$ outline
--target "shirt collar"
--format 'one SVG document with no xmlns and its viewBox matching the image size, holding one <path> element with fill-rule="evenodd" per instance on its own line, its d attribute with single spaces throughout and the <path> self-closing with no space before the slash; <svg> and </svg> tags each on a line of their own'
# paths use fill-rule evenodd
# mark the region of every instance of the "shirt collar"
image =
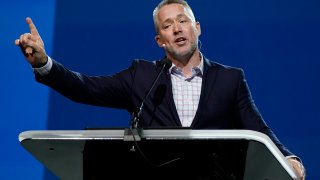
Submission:
<svg viewBox="0 0 320 180">
<path fill-rule="evenodd" d="M 203 72 L 203 68 L 204 60 L 203 56 L 201 52 L 199 52 L 200 57 L 200 61 L 199 65 L 192 68 L 193 70 L 198 69 L 200 70 L 202 76 Z M 169 69 L 169 73 L 171 74 L 172 73 L 172 69 L 174 68 L 178 70 L 179 72 L 180 68 L 176 67 L 177 66 L 172 63 L 172 65 Z"/>
</svg>

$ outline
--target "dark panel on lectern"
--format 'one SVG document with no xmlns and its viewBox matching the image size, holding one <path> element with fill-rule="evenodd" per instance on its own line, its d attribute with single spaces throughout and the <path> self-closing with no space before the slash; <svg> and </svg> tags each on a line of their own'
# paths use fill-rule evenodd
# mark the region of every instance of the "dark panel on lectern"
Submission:
<svg viewBox="0 0 320 180">
<path fill-rule="evenodd" d="M 137 142 L 127 141 L 129 142 L 119 141 L 87 141 L 85 146 L 84 155 L 84 180 L 121 179 L 136 179 L 145 180 L 149 179 L 158 180 L 175 180 L 179 179 L 190 180 L 240 180 L 263 179 L 291 180 L 292 179 L 286 171 L 267 148 L 261 142 L 242 140 L 170 140 L 144 140 Z"/>
<path fill-rule="evenodd" d="M 247 141 L 224 141 L 210 142 L 207 140 L 196 140 L 192 141 L 188 140 L 154 140 L 150 141 L 141 141 L 136 143 L 132 142 L 114 141 L 87 141 L 84 152 L 84 180 L 94 180 L 110 178 L 113 179 L 125 179 L 129 178 L 136 179 L 188 179 L 192 180 L 199 179 L 243 179 L 248 143 Z"/>
</svg>

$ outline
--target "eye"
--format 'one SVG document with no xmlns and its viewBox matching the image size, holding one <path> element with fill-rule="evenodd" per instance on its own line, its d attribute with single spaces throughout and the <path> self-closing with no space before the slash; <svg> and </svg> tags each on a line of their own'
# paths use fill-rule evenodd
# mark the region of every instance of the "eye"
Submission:
<svg viewBox="0 0 320 180">
<path fill-rule="evenodd" d="M 163 25 L 163 29 L 168 29 L 170 26 L 170 24 L 165 24 L 167 25 Z"/>
</svg>

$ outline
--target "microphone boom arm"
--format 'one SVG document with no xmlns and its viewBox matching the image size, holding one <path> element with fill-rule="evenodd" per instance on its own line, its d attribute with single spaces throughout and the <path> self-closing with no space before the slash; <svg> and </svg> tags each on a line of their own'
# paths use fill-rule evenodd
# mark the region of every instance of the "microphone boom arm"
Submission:
<svg viewBox="0 0 320 180">
<path fill-rule="evenodd" d="M 136 112 L 133 112 L 131 122 L 130 124 L 131 128 L 136 129 L 134 128 L 139 128 L 139 124 L 141 115 L 144 107 L 144 103 L 145 101 L 148 97 L 153 89 L 155 85 L 158 81 L 159 78 L 165 69 L 169 67 L 170 69 L 171 65 L 171 61 L 167 59 L 166 59 L 161 63 L 163 64 L 161 69 L 157 76 L 148 92 L 144 98 L 139 108 L 138 107 Z"/>
</svg>

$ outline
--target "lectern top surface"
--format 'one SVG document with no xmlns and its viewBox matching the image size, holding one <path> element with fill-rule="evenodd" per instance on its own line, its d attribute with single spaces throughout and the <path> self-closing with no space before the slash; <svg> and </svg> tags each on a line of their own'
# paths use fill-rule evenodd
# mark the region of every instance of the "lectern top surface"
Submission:
<svg viewBox="0 0 320 180">
<path fill-rule="evenodd" d="M 141 134 L 142 138 L 170 138 L 177 139 L 175 138 L 184 139 L 184 138 L 191 139 L 203 138 L 218 139 L 247 139 L 260 141 L 265 139 L 267 141 L 271 141 L 266 135 L 259 132 L 248 130 L 202 130 L 180 129 L 147 129 L 145 130 L 141 130 Z M 26 139 L 80 139 L 123 139 L 124 129 L 105 129 L 103 130 L 49 130 L 31 131 L 27 131 L 20 133 L 19 138 L 20 142 Z"/>
</svg>

